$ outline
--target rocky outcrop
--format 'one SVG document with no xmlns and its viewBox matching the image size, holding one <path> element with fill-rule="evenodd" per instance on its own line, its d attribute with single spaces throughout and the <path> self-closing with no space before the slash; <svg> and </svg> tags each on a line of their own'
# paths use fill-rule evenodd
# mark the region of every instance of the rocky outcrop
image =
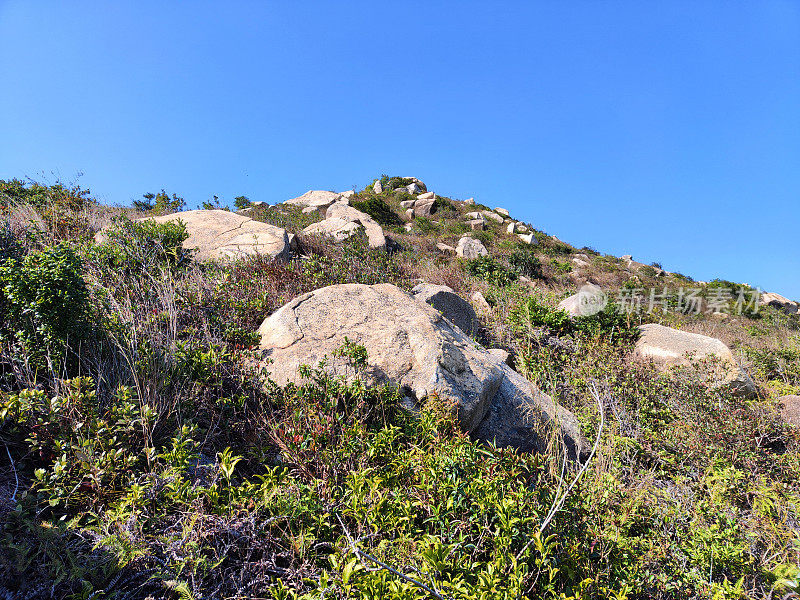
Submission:
<svg viewBox="0 0 800 600">
<path fill-rule="evenodd" d="M 763 293 L 760 298 L 760 304 L 770 306 L 780 309 L 789 314 L 793 314 L 797 313 L 800 306 L 798 303 L 791 300 L 776 293 Z"/>
<path fill-rule="evenodd" d="M 709 359 L 710 372 L 705 382 L 713 387 L 727 387 L 736 395 L 748 396 L 757 392 L 754 383 L 738 364 L 730 350 L 721 340 L 707 336 L 682 331 L 656 324 L 647 324 L 639 327 L 641 335 L 634 349 L 634 355 L 641 358 L 652 360 L 654 364 L 662 370 L 666 370 L 674 366 L 688 366 L 704 359 Z"/>
<path fill-rule="evenodd" d="M 432 306 L 440 312 L 452 323 L 458 327 L 466 334 L 472 335 L 478 331 L 479 322 L 473 307 L 465 300 L 458 295 L 448 286 L 423 283 L 414 287 L 411 292 L 416 299 Z"/>
<path fill-rule="evenodd" d="M 335 202 L 326 211 L 324 220 L 306 227 L 302 232 L 307 235 L 325 235 L 330 236 L 339 241 L 347 239 L 362 228 L 365 230 L 371 248 L 386 248 L 386 239 L 380 225 L 368 215 L 350 206 L 345 202 Z"/>
<path fill-rule="evenodd" d="M 373 192 L 376 194 L 380 194 L 383 192 L 383 188 L 380 179 L 379 179 L 377 180 L 376 180 L 373 186 Z"/>
<path fill-rule="evenodd" d="M 483 256 L 487 256 L 488 252 L 484 245 L 480 241 L 468 236 L 463 236 L 459 241 L 456 247 L 456 254 L 461 257 L 468 259 L 474 259 Z"/>
<path fill-rule="evenodd" d="M 280 385 L 300 381 L 299 368 L 302 364 L 315 366 L 326 357 L 325 370 L 334 375 L 353 376 L 353 368 L 334 359 L 334 352 L 347 339 L 366 348 L 369 364 L 361 375 L 367 386 L 386 385 L 398 386 L 404 395 L 418 402 L 433 395 L 453 404 L 461 426 L 481 439 L 525 450 L 544 450 L 549 434 L 555 430 L 563 434 L 568 447 L 577 455 L 585 445 L 575 418 L 496 357 L 478 345 L 434 308 L 411 297 L 395 286 L 388 284 L 373 285 L 345 284 L 322 288 L 301 296 L 285 305 L 264 321 L 259 330 L 265 365 L 271 379 Z"/>
<path fill-rule="evenodd" d="M 183 248 L 196 250 L 195 257 L 198 260 L 239 258 L 250 255 L 265 255 L 276 258 L 287 258 L 290 250 L 290 240 L 285 230 L 235 213 L 223 210 L 192 210 L 155 217 L 147 217 L 136 221 L 151 220 L 160 223 L 181 221 L 185 224 L 188 237 L 183 243 Z M 102 231 L 95 236 L 95 242 L 104 243 L 106 238 Z"/>
<path fill-rule="evenodd" d="M 326 208 L 342 198 L 343 194 L 334 192 L 318 190 L 311 190 L 298 197 L 285 201 L 284 204 L 319 210 Z"/>
</svg>

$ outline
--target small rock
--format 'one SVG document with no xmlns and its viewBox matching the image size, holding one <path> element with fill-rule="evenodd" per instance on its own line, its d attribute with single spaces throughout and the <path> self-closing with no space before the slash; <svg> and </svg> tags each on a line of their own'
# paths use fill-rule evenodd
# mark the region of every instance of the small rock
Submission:
<svg viewBox="0 0 800 600">
<path fill-rule="evenodd" d="M 471 297 L 472 303 L 475 308 L 479 314 L 487 314 L 491 313 L 491 307 L 488 302 L 480 291 L 476 291 Z"/>
<path fill-rule="evenodd" d="M 525 225 L 521 223 L 517 223 L 516 225 L 516 229 L 517 233 L 527 233 L 529 228 Z"/>
<path fill-rule="evenodd" d="M 417 200 L 435 200 L 436 196 L 433 192 L 427 192 L 420 194 L 417 196 Z"/>
<path fill-rule="evenodd" d="M 496 208 L 493 210 L 497 213 L 506 217 L 510 217 L 510 214 L 508 210 L 504 208 Z"/>
<path fill-rule="evenodd" d="M 456 253 L 457 255 L 467 259 L 474 259 L 483 256 L 488 256 L 488 252 L 484 245 L 480 241 L 468 236 L 464 236 L 459 241 L 456 248 Z"/>
<path fill-rule="evenodd" d="M 465 205 L 475 205 L 475 203 L 474 198 L 469 198 L 463 201 L 464 206 Z"/>
<path fill-rule="evenodd" d="M 464 217 L 469 220 L 481 220 L 485 221 L 485 218 L 482 213 L 478 212 L 467 212 L 469 213 L 465 213 Z"/>
<path fill-rule="evenodd" d="M 383 191 L 382 185 L 380 180 L 378 180 L 374 183 L 373 188 L 373 192 L 376 194 L 381 194 Z"/>
<path fill-rule="evenodd" d="M 533 233 L 528 233 L 530 234 L 518 234 L 518 237 L 525 243 L 531 245 L 538 243 Z"/>
<path fill-rule="evenodd" d="M 417 194 L 421 192 L 422 190 L 416 183 L 412 183 L 407 186 L 404 187 L 406 188 L 402 188 L 400 189 L 405 189 L 408 193 L 413 194 Z"/>
<path fill-rule="evenodd" d="M 417 201 L 413 199 L 411 200 L 407 200 L 403 201 L 402 200 L 400 204 L 403 209 L 413 208 L 416 202 Z"/>
<path fill-rule="evenodd" d="M 477 219 L 473 220 L 470 220 L 465 223 L 469 225 L 471 230 L 476 231 L 480 231 L 485 229 L 486 222 L 482 219 Z"/>
<path fill-rule="evenodd" d="M 405 212 L 406 219 L 409 220 L 413 220 L 413 219 L 415 215 L 414 208 L 408 208 Z"/>
<path fill-rule="evenodd" d="M 450 253 L 455 253 L 455 248 L 446 244 L 442 243 L 437 243 L 436 245 L 437 249 L 443 252 Z"/>
<path fill-rule="evenodd" d="M 508 234 L 512 234 L 516 233 L 517 224 L 515 222 L 511 222 L 507 227 L 507 232 Z"/>
</svg>

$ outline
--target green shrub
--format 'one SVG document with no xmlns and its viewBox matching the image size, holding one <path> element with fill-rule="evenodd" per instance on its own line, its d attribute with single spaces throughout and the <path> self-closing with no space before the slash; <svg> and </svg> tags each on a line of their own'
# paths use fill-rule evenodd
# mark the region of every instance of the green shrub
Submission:
<svg viewBox="0 0 800 600">
<path fill-rule="evenodd" d="M 518 277 L 517 273 L 507 268 L 493 258 L 488 256 L 483 256 L 469 260 L 465 262 L 465 270 L 471 275 L 487 281 L 498 286 L 504 286 L 516 280 Z"/>
<path fill-rule="evenodd" d="M 629 343 L 638 339 L 639 331 L 624 313 L 618 310 L 612 302 L 608 303 L 602 311 L 593 315 L 571 317 L 566 311 L 549 307 L 533 296 L 512 311 L 509 319 L 516 332 L 521 335 L 530 336 L 535 333 L 536 328 L 544 327 L 556 335 L 572 335 L 588 338 L 602 337 L 614 343 Z"/>
<path fill-rule="evenodd" d="M 367 214 L 384 227 L 401 227 L 404 223 L 402 220 L 383 199 L 375 196 L 371 196 L 363 200 L 359 200 L 351 199 L 350 204 L 352 207 Z"/>
<path fill-rule="evenodd" d="M 531 278 L 535 278 L 539 279 L 543 277 L 541 263 L 532 249 L 525 247 L 516 247 L 508 257 L 509 264 L 512 270 L 518 274 Z"/>
<path fill-rule="evenodd" d="M 95 250 L 96 256 L 107 262 L 109 268 L 130 273 L 155 273 L 166 268 L 179 268 L 185 266 L 191 258 L 191 251 L 183 248 L 183 243 L 188 237 L 185 225 L 179 221 L 170 221 L 162 223 L 149 219 L 133 221 L 124 216 L 115 219 L 113 225 L 104 232 L 106 241 Z"/>
<path fill-rule="evenodd" d="M 77 352 L 81 341 L 85 339 L 89 332 L 90 312 L 87 287 L 82 275 L 83 263 L 71 246 L 63 242 L 28 254 L 24 259 L 8 258 L 0 265 L 0 336 L 5 344 L 27 355 L 35 367 L 44 367 L 46 356 L 63 357 L 67 351 Z"/>
</svg>

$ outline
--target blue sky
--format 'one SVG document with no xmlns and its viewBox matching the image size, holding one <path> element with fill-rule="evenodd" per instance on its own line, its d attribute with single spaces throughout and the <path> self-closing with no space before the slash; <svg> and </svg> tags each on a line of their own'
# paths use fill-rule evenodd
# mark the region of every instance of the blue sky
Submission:
<svg viewBox="0 0 800 600">
<path fill-rule="evenodd" d="M 17 2 L 0 0 L 0 128 L 0 178 L 75 178 L 104 202 L 128 204 L 143 193 L 164 188 L 185 197 L 192 208 L 215 194 L 228 201 L 238 194 L 273 203 L 316 189 L 362 187 L 380 173 L 418 176 L 439 193 L 508 208 L 514 216 L 576 245 L 650 262 L 706 280 L 715 277 L 750 283 L 800 300 L 800 2 L 440 2 L 398 3 L 366 2 Z"/>
</svg>

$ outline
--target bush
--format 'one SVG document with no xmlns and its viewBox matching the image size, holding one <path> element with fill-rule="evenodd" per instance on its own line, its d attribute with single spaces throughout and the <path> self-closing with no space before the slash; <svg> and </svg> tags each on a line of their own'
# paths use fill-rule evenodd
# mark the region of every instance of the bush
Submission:
<svg viewBox="0 0 800 600">
<path fill-rule="evenodd" d="M 487 281 L 495 285 L 504 286 L 516 280 L 518 277 L 517 273 L 508 269 L 496 260 L 488 256 L 483 256 L 466 261 L 465 270 L 471 275 Z"/>
<path fill-rule="evenodd" d="M 114 270 L 122 270 L 128 273 L 155 273 L 166 268 L 179 268 L 185 266 L 191 258 L 191 251 L 183 248 L 183 243 L 188 237 L 185 225 L 179 221 L 170 221 L 162 223 L 149 219 L 133 221 L 124 216 L 115 219 L 114 224 L 104 232 L 106 242 L 95 249 L 95 255 L 108 262 L 108 267 Z"/>
<path fill-rule="evenodd" d="M 555 335 L 572 335 L 585 338 L 596 338 L 601 337 L 613 343 L 630 343 L 638 339 L 639 329 L 610 301 L 601 312 L 593 315 L 572 317 L 564 310 L 549 307 L 533 296 L 511 312 L 510 321 L 518 334 L 530 337 L 535 334 L 535 329 L 544 327 Z"/>
<path fill-rule="evenodd" d="M 68 351 L 75 353 L 81 341 L 87 337 L 90 327 L 88 292 L 82 273 L 83 263 L 70 246 L 64 242 L 29 254 L 24 259 L 8 258 L 0 266 L 0 341 L 22 354 L 21 360 L 26 354 L 33 366 L 41 368 L 46 365 L 46 357 L 64 357 Z"/>
<path fill-rule="evenodd" d="M 400 218 L 382 198 L 372 196 L 362 200 L 351 199 L 350 204 L 352 207 L 369 215 L 377 222 L 384 227 L 402 227 L 404 223 Z"/>
<path fill-rule="evenodd" d="M 511 269 L 519 275 L 538 279 L 543 278 L 541 263 L 531 248 L 521 248 L 517 247 L 508 257 L 508 261 Z"/>
</svg>

